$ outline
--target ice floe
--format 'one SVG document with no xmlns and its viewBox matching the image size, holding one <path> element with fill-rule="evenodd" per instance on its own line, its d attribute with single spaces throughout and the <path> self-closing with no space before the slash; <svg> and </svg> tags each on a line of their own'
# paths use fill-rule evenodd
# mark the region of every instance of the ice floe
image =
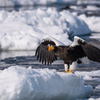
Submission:
<svg viewBox="0 0 100 100">
<path fill-rule="evenodd" d="M 79 100 L 100 100 L 100 98 L 98 98 L 92 97 L 94 98 L 84 99 L 76 99 Z"/>
<path fill-rule="evenodd" d="M 55 4 L 64 3 L 62 4 L 67 3 L 76 3 L 77 0 L 27 0 L 29 1 L 25 0 L 8 0 L 4 1 L 6 0 L 1 0 L 0 2 L 0 6 L 14 6 L 23 5 L 21 6 L 30 5 L 45 5 L 50 4 L 48 5 L 53 4 Z"/>
<path fill-rule="evenodd" d="M 1 1 L 0 6 L 7 6 L 5 7 L 10 6 L 18 6 L 18 5 L 22 6 L 25 5 L 23 6 L 28 5 L 46 5 L 57 4 L 61 4 L 59 3 L 64 4 L 66 3 L 67 4 L 71 3 L 74 4 L 72 3 L 77 4 L 88 4 L 86 3 L 91 4 L 96 4 L 100 3 L 100 1 L 98 0 L 92 0 L 94 1 L 88 0 L 27 0 L 29 1 L 25 0 L 8 0 L 4 1 L 6 0 L 1 0 L 0 3 Z"/>
<path fill-rule="evenodd" d="M 8 68 L 3 70 L 0 70 L 0 100 L 72 100 L 81 99 L 86 97 L 91 94 L 93 89 L 92 86 L 89 85 L 85 86 L 82 77 L 78 76 L 74 74 L 69 74 L 62 72 L 58 72 L 55 70 L 51 70 L 47 68 L 45 69 L 32 69 L 31 67 L 27 68 L 19 66 L 12 66 Z"/>
<path fill-rule="evenodd" d="M 100 78 L 100 70 L 96 70 L 94 71 L 88 71 L 90 72 L 86 71 L 76 71 L 75 74 L 79 76 L 82 76 L 85 81 L 91 81 L 89 82 L 93 81 L 96 82 L 94 81 L 98 82 L 98 85 L 95 87 L 94 92 L 96 90 L 97 92 L 100 88 L 100 83 L 99 85 L 100 80 L 99 76 Z M 79 100 L 100 100 L 100 98 L 98 97 L 92 97 L 91 95 L 91 97 L 87 99 L 88 98 L 84 99 L 76 99 Z"/>
<path fill-rule="evenodd" d="M 100 84 L 94 88 L 99 89 L 100 89 Z"/>
<path fill-rule="evenodd" d="M 100 4 L 100 1 L 98 0 L 91 0 L 93 1 L 89 0 L 77 0 L 77 4 Z"/>
<path fill-rule="evenodd" d="M 94 71 L 89 71 L 91 72 L 84 71 L 80 72 L 82 71 L 76 71 L 75 74 L 82 76 L 86 75 L 91 76 L 100 76 L 100 70 L 96 70 Z"/>
<path fill-rule="evenodd" d="M 99 29 L 100 23 L 100 17 L 93 16 L 89 17 L 88 17 L 84 14 L 82 14 L 79 16 L 78 17 L 84 20 L 87 24 L 91 30 L 91 31 L 96 32 L 100 32 L 100 27 Z"/>
<path fill-rule="evenodd" d="M 89 28 L 85 22 L 81 19 L 80 19 L 76 16 L 75 16 L 68 11 L 57 12 L 56 10 L 52 8 L 47 8 L 49 9 L 40 9 L 29 11 L 30 10 L 24 11 L 18 11 L 20 12 L 14 11 L 10 12 L 6 11 L 0 11 L 0 49 L 3 50 L 32 50 L 36 49 L 36 47 L 44 37 L 49 36 L 50 36 L 60 41 L 66 45 L 72 44 L 71 43 L 71 42 L 68 38 L 75 35 L 79 35 L 88 34 L 91 32 Z"/>
</svg>

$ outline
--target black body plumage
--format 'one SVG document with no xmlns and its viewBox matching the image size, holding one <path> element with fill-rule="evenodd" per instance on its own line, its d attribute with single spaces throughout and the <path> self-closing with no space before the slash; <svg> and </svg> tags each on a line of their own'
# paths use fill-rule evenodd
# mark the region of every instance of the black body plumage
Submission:
<svg viewBox="0 0 100 100">
<path fill-rule="evenodd" d="M 57 56 L 58 57 L 63 60 L 65 64 L 72 64 L 72 62 L 77 61 L 79 63 L 83 62 L 79 59 L 85 57 L 86 57 L 91 60 L 98 62 L 100 62 L 100 49 L 99 49 L 96 47 L 87 43 L 88 42 L 83 41 L 80 39 L 77 40 L 78 44 L 79 45 L 71 46 L 56 46 L 55 42 L 47 40 L 45 40 L 42 42 L 41 43 L 37 48 L 36 51 L 35 56 L 37 56 L 37 60 L 38 60 L 43 63 L 47 64 L 48 62 L 48 65 L 52 63 L 53 61 L 57 60 Z M 54 50 L 50 51 L 48 51 L 48 49 L 51 44 L 54 48 Z"/>
</svg>

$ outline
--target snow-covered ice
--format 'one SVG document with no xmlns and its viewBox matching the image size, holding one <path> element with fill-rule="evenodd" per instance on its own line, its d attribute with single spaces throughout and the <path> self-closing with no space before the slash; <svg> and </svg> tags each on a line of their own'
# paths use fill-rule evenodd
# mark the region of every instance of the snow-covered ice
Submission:
<svg viewBox="0 0 100 100">
<path fill-rule="evenodd" d="M 12 6 L 23 5 L 21 6 L 26 5 L 42 5 L 40 4 L 45 5 L 50 4 L 48 5 L 55 4 L 61 4 L 59 3 L 63 4 L 67 4 L 71 3 L 78 4 L 87 4 L 87 3 L 91 4 L 95 4 L 96 2 L 96 4 L 100 3 L 100 1 L 98 0 L 91 0 L 93 1 L 89 0 L 27 0 L 29 1 L 25 0 L 5 0 L 7 1 L 3 0 L 0 0 L 1 4 L 0 2 L 0 6 L 7 6 L 5 7 L 10 6 Z"/>
<path fill-rule="evenodd" d="M 79 18 L 85 21 L 91 31 L 92 34 L 91 35 L 89 38 L 94 39 L 96 39 L 100 41 L 100 26 L 99 28 L 100 24 L 100 17 L 98 16 L 88 16 L 88 17 L 84 14 L 82 14 L 78 16 L 77 13 L 74 12 L 73 15 L 75 15 Z M 90 7 L 92 8 L 88 8 L 90 9 L 94 9 L 94 7 Z M 96 11 L 96 8 L 95 9 Z"/>
<path fill-rule="evenodd" d="M 45 69 L 32 69 L 31 67 L 27 68 L 19 66 L 12 66 L 8 68 L 3 70 L 0 70 L 0 100 L 72 100 L 81 99 L 86 97 L 90 95 L 91 94 L 93 89 L 92 86 L 89 85 L 85 86 L 82 77 L 78 76 L 74 74 L 69 74 L 62 72 L 58 72 L 55 70 L 51 70 L 47 68 Z"/>
<path fill-rule="evenodd" d="M 85 81 L 90 81 L 88 80 L 93 81 L 97 81 L 99 83 L 100 82 L 100 77 L 99 79 L 100 75 L 100 70 L 97 70 L 89 72 L 87 71 L 76 71 L 75 74 L 79 76 L 82 76 Z M 90 98 L 86 99 L 76 99 L 79 100 L 100 100 L 100 97 L 96 98 L 98 97 L 93 97 L 91 96 Z M 99 84 L 95 87 L 96 92 L 97 91 L 100 89 L 100 84 Z"/>
<path fill-rule="evenodd" d="M 100 89 L 100 84 L 94 88 L 99 89 Z"/>
<path fill-rule="evenodd" d="M 78 14 L 73 13 L 73 14 L 68 11 L 63 10 L 65 11 L 58 12 L 54 9 L 53 8 L 50 8 L 46 9 L 40 9 L 28 11 L 22 11 L 20 10 L 19 12 L 15 11 L 10 12 L 6 11 L 0 11 L 0 50 L 35 50 L 41 41 L 41 40 L 45 38 L 54 40 L 58 45 L 61 44 L 68 45 L 72 43 L 68 38 L 77 35 L 81 36 L 82 35 L 86 35 L 90 33 L 93 31 L 100 32 L 100 18 L 98 17 L 93 16 L 91 17 L 87 17 L 83 14 L 79 16 L 76 15 Z M 88 72 L 83 72 L 79 71 L 75 72 L 75 76 L 74 74 L 69 74 L 62 72 L 56 72 L 56 70 L 44 69 L 32 69 L 31 67 L 27 68 L 26 68 L 19 66 L 12 66 L 8 68 L 3 70 L 0 70 L 0 100 L 33 100 L 33 99 L 37 100 L 41 99 L 46 100 L 46 99 L 51 100 L 75 100 L 99 100 L 100 98 L 96 99 L 95 98 L 83 99 L 90 95 L 92 93 L 93 89 L 90 85 L 86 86 L 84 84 L 84 80 L 100 80 L 92 76 L 100 76 L 100 70 L 96 71 Z M 3 2 L 5 1 L 3 0 L 1 2 L 0 0 L 0 5 L 7 6 L 9 5 L 9 4 L 13 5 L 13 6 L 17 4 L 24 5 L 26 1 L 24 3 L 20 0 L 14 1 L 16 0 L 6 0 L 7 2 L 10 1 L 7 5 Z M 56 3 L 68 1 L 66 0 L 43 0 L 42 4 L 48 4 L 56 2 Z M 90 37 L 91 38 L 99 38 L 99 34 L 95 35 Z M 89 10 L 93 8 L 94 10 L 94 8 L 98 10 L 98 8 L 88 6 L 87 9 Z M 30 0 L 29 1 L 28 3 L 33 4 L 31 3 L 32 1 L 34 5 L 35 4 L 38 2 L 34 1 Z M 100 89 L 100 85 L 99 84 L 96 88 L 96 89 Z M 5 52 L 2 56 L 7 55 Z M 41 0 L 39 0 L 39 2 L 41 5 Z M 22 54 L 23 56 L 26 52 Z"/>
<path fill-rule="evenodd" d="M 100 100 L 100 98 L 95 99 L 97 98 L 90 98 L 88 99 L 76 99 L 79 100 Z"/>
<path fill-rule="evenodd" d="M 100 27 L 99 29 L 100 23 L 100 17 L 93 16 L 89 17 L 88 17 L 84 14 L 82 14 L 79 16 L 78 17 L 84 20 L 87 24 L 91 30 L 91 31 L 96 32 L 100 32 Z"/>
<path fill-rule="evenodd" d="M 91 11 L 100 11 L 100 7 L 98 7 L 94 5 L 87 5 L 86 7 L 83 8 L 82 6 L 70 6 L 70 8 L 74 9 L 74 10 L 79 10 L 80 9 L 80 11 L 84 11 L 83 13 L 85 13 L 85 11 L 88 11 L 88 14 L 90 12 L 91 13 Z M 81 0 L 82 1 L 82 0 Z M 81 12 L 82 13 L 82 12 Z M 92 13 L 93 13 L 93 12 Z M 95 15 L 95 14 L 94 15 Z"/>
<path fill-rule="evenodd" d="M 77 0 L 77 4 L 100 4 L 100 1 L 98 0 Z"/>
<path fill-rule="evenodd" d="M 53 4 L 57 3 L 55 4 L 64 3 L 62 4 L 67 3 L 76 3 L 77 0 L 27 0 L 29 1 L 25 0 L 5 0 L 7 1 L 4 0 L 0 0 L 0 6 L 12 6 L 23 5 L 21 6 L 26 5 L 38 5 L 43 4 L 41 5 Z"/>
<path fill-rule="evenodd" d="M 100 98 L 96 98 L 92 97 L 94 98 L 84 99 L 76 99 L 79 100 L 100 100 Z"/>
<path fill-rule="evenodd" d="M 91 32 L 87 24 L 81 19 L 80 19 L 76 16 L 75 16 L 68 11 L 57 12 L 56 10 L 52 8 L 47 8 L 49 9 L 40 9 L 28 11 L 18 11 L 20 12 L 14 11 L 10 12 L 6 11 L 0 11 L 0 49 L 3 50 L 32 50 L 36 49 L 36 48 L 39 44 L 42 39 L 47 36 L 50 36 L 58 40 L 59 40 L 66 45 L 72 44 L 71 43 L 71 42 L 68 38 L 70 37 L 68 36 L 81 35 L 85 35 L 91 33 Z"/>
<path fill-rule="evenodd" d="M 100 70 L 96 70 L 94 71 L 89 72 L 87 71 L 76 71 L 75 74 L 79 76 L 82 76 L 85 81 L 87 80 L 87 81 L 91 80 L 89 81 L 97 81 L 99 83 L 100 82 L 100 77 L 99 79 L 100 75 Z M 88 99 L 77 99 L 80 100 L 100 100 L 100 98 L 93 97 L 92 99 L 92 97 Z M 95 87 L 95 88 L 98 92 L 98 89 L 100 89 L 100 84 L 99 84 Z"/>
<path fill-rule="evenodd" d="M 92 78 L 92 76 L 100 76 L 100 70 L 96 70 L 94 71 L 89 72 L 87 71 L 76 71 L 75 74 L 79 76 L 83 76 L 84 80 L 94 80 L 99 78 Z"/>
<path fill-rule="evenodd" d="M 100 76 L 100 70 L 96 70 L 94 71 L 89 72 L 85 71 L 79 72 L 81 71 L 77 71 L 74 73 L 78 75 L 82 75 L 85 76 L 83 75 L 95 76 L 97 75 Z"/>
</svg>

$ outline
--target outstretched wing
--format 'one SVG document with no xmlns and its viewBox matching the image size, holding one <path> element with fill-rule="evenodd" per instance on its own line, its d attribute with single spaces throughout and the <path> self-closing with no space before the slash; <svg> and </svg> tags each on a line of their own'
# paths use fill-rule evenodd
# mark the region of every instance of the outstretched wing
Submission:
<svg viewBox="0 0 100 100">
<path fill-rule="evenodd" d="M 53 61 L 57 60 L 57 58 L 54 52 L 55 51 L 48 51 L 48 45 L 55 45 L 55 43 L 53 41 L 45 40 L 42 42 L 41 43 L 37 48 L 36 51 L 35 56 L 37 56 L 37 61 L 39 58 L 39 62 L 42 62 L 42 64 L 45 63 L 45 66 L 48 62 L 48 65 L 52 63 Z"/>
<path fill-rule="evenodd" d="M 91 60 L 98 62 L 100 62 L 100 49 L 92 45 L 87 43 L 88 42 L 83 41 L 80 39 L 79 38 L 78 42 L 80 46 L 81 46 L 85 53 L 87 57 Z"/>
</svg>

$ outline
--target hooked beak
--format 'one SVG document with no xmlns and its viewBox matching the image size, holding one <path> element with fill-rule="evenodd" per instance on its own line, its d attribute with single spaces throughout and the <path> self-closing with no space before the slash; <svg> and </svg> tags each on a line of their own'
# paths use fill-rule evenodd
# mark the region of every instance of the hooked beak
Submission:
<svg viewBox="0 0 100 100">
<path fill-rule="evenodd" d="M 52 46 L 51 45 L 48 49 L 48 51 L 54 50 L 54 47 Z"/>
</svg>

